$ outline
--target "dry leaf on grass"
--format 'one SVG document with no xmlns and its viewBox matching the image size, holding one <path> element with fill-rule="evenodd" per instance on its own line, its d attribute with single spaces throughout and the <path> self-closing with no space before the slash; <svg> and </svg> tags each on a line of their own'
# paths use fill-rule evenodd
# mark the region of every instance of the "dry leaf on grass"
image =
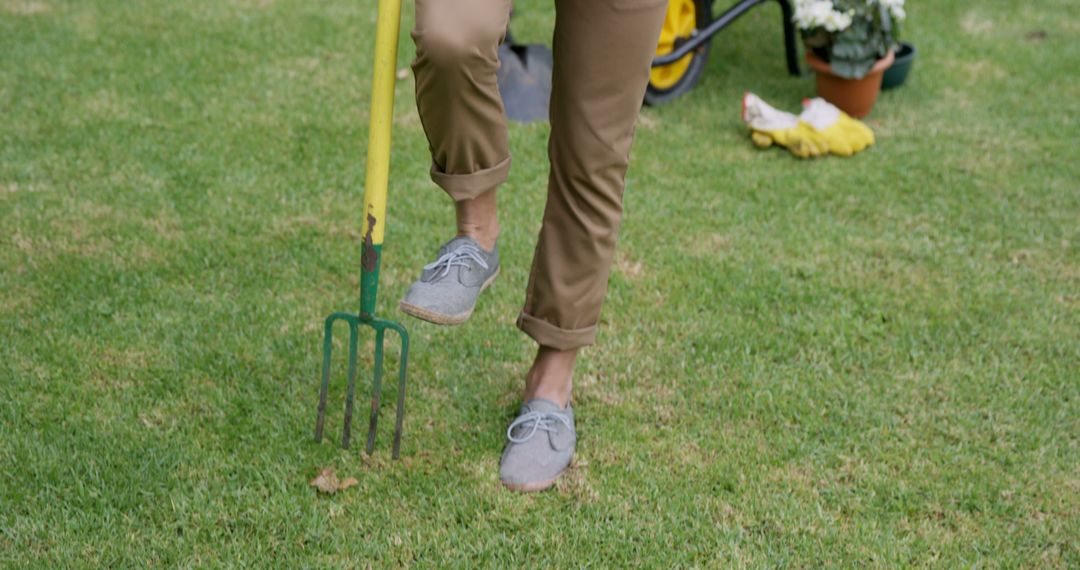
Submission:
<svg viewBox="0 0 1080 570">
<path fill-rule="evenodd" d="M 350 487 L 358 485 L 358 479 L 350 477 L 343 480 L 339 480 L 332 468 L 324 468 L 316 477 L 310 481 L 310 485 L 316 487 L 320 492 L 332 494 Z"/>
</svg>

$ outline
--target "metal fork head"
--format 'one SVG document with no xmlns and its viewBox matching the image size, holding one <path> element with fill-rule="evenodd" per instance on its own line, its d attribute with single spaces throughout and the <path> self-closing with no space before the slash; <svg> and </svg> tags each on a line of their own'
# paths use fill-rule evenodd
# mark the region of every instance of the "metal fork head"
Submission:
<svg viewBox="0 0 1080 570">
<path fill-rule="evenodd" d="M 350 443 L 358 357 L 359 330 L 362 325 L 375 330 L 375 350 L 373 368 L 372 397 L 366 451 L 370 455 L 374 449 L 382 385 L 385 332 L 389 329 L 397 333 L 401 342 L 398 381 L 398 391 L 392 457 L 396 460 L 400 454 L 400 442 L 403 424 L 409 342 L 407 331 L 398 323 L 363 314 L 336 312 L 326 318 L 324 331 L 322 377 L 314 441 L 321 442 L 323 433 L 328 394 L 333 345 L 333 327 L 337 321 L 347 322 L 349 329 L 349 341 L 347 387 L 342 435 L 342 448 L 348 448 Z"/>
</svg>

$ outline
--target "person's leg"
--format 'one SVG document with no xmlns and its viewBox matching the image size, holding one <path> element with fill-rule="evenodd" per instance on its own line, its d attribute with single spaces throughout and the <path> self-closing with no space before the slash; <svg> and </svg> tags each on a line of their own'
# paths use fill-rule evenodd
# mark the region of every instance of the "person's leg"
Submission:
<svg viewBox="0 0 1080 570">
<path fill-rule="evenodd" d="M 507 27 L 511 4 L 509 0 L 416 0 L 416 22 L 411 34 L 416 48 L 416 56 L 412 64 L 415 77 L 417 107 L 429 144 L 432 157 L 431 178 L 457 202 L 471 200 L 494 189 L 507 178 L 510 162 L 505 114 L 497 86 L 496 73 L 499 65 L 497 51 Z"/>
<path fill-rule="evenodd" d="M 432 153 L 431 178 L 454 200 L 457 217 L 457 236 L 441 248 L 434 263 L 428 265 L 401 302 L 401 309 L 410 315 L 441 324 L 459 324 L 470 316 L 478 296 L 498 274 L 496 189 L 507 177 L 510 165 L 505 116 L 496 81 L 498 65 L 497 49 L 505 33 L 510 11 L 510 0 L 416 0 L 416 25 L 412 32 L 417 54 L 412 66 L 415 75 L 417 107 Z"/>
<path fill-rule="evenodd" d="M 594 343 L 601 306 L 605 296 L 622 210 L 622 197 L 635 123 L 642 103 L 666 5 L 666 0 L 556 0 L 557 18 L 554 45 L 554 69 L 549 150 L 551 164 L 548 199 L 524 306 L 517 325 L 541 345 L 529 376 L 528 392 L 542 397 L 565 395 L 564 405 L 569 401 L 571 372 L 578 348 Z"/>
<path fill-rule="evenodd" d="M 667 1 L 663 0 L 558 0 L 554 44 L 554 71 L 550 113 L 552 129 L 549 144 L 550 171 L 547 202 L 524 305 L 517 325 L 540 345 L 526 382 L 525 405 L 508 430 L 508 443 L 500 463 L 500 478 L 507 487 L 521 491 L 535 491 L 550 487 L 572 459 L 576 438 L 571 400 L 572 374 L 578 349 L 594 342 L 622 213 L 622 196 L 636 118 L 641 107 Z"/>
</svg>

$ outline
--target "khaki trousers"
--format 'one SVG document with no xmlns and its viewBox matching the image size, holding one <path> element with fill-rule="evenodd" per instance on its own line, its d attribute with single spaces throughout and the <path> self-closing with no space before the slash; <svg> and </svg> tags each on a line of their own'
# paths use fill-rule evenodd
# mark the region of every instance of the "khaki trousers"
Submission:
<svg viewBox="0 0 1080 570">
<path fill-rule="evenodd" d="M 548 197 L 523 308 L 517 320 L 518 327 L 542 345 L 564 350 L 593 344 L 607 285 L 622 213 L 622 198 L 635 122 L 640 109 L 667 4 L 666 0 L 555 0 L 556 20 L 553 44 L 554 66 L 550 112 Z M 468 200 L 493 189 L 506 180 L 510 166 L 506 120 L 496 81 L 497 49 L 507 29 L 511 0 L 416 0 L 416 25 L 412 33 L 417 55 L 413 63 L 418 110 L 432 151 L 431 179 L 457 201 Z"/>
</svg>

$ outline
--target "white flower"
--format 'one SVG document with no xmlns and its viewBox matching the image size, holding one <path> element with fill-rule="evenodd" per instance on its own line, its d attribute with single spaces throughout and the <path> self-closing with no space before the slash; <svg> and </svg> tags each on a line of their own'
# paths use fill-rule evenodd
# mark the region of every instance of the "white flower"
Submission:
<svg viewBox="0 0 1080 570">
<path fill-rule="evenodd" d="M 796 0 L 795 9 L 793 20 L 799 28 L 806 30 L 822 28 L 830 32 L 839 32 L 848 28 L 852 22 L 852 12 L 841 12 L 836 10 L 831 0 Z"/>
<path fill-rule="evenodd" d="M 826 15 L 823 24 L 827 31 L 836 32 L 847 29 L 852 24 L 852 15 L 842 13 L 835 11 L 833 11 Z"/>
<path fill-rule="evenodd" d="M 906 0 L 878 0 L 883 7 L 887 8 L 892 18 L 897 21 L 903 21 L 906 17 L 906 12 L 904 6 Z"/>
</svg>

